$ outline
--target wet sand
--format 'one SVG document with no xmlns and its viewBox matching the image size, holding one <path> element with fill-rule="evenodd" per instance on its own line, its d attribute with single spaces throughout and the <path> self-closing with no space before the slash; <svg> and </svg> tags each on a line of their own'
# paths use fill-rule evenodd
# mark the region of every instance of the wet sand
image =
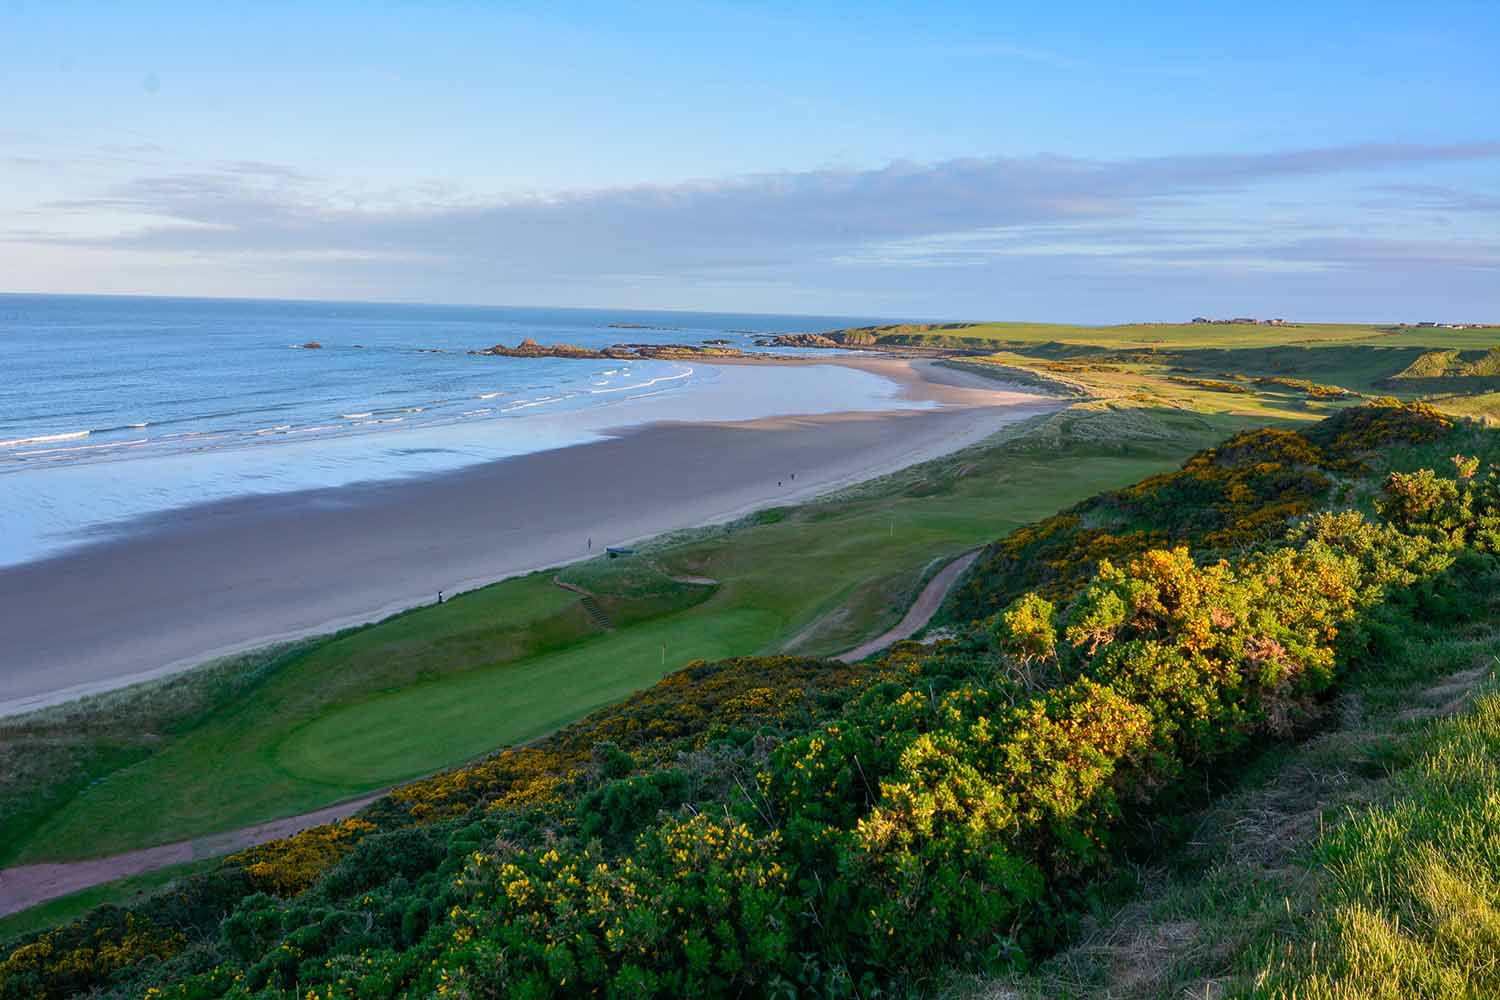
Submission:
<svg viewBox="0 0 1500 1000">
<path fill-rule="evenodd" d="M 0 569 L 0 715 L 12 714 L 183 669 L 209 659 L 264 644 L 369 621 L 485 583 L 585 557 L 593 553 L 672 530 L 728 520 L 767 506 L 805 499 L 965 447 L 1024 417 L 1059 407 L 1059 402 L 920 360 L 825 358 L 897 380 L 909 398 L 936 401 L 937 409 L 786 417 L 731 423 L 663 423 L 617 431 L 608 440 L 521 456 L 421 478 L 244 498 L 190 507 L 138 520 L 124 535 L 34 562 Z"/>
</svg>

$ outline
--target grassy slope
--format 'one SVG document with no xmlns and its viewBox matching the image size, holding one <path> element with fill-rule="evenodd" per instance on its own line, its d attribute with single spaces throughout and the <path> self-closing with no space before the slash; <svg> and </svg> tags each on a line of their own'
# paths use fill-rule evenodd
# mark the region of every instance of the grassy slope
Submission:
<svg viewBox="0 0 1500 1000">
<path fill-rule="evenodd" d="M 1500 340 L 1500 327 L 1460 330 L 1361 324 L 1299 324 L 1286 326 L 1185 324 L 1127 324 L 1101 327 L 1034 323 L 979 323 L 924 332 L 915 327 L 889 328 L 890 333 L 878 333 L 880 339 L 898 343 L 927 344 L 939 346 L 1031 345 L 1053 343 L 1111 348 L 1216 348 L 1239 349 L 1288 345 L 1338 344 L 1373 346 L 1476 349 L 1490 347 Z"/>
<path fill-rule="evenodd" d="M 1180 366 L 1207 378 L 1236 374 L 1264 377 L 1288 376 L 1335 384 L 1365 393 L 1460 400 L 1472 394 L 1500 389 L 1490 371 L 1492 358 L 1464 378 L 1395 378 L 1432 351 L 1461 351 L 1476 358 L 1500 344 L 1500 327 L 1460 330 L 1343 324 L 1310 324 L 1281 327 L 1237 325 L 1147 324 L 1094 327 L 1015 323 L 987 323 L 922 332 L 912 327 L 891 328 L 877 337 L 884 346 L 926 345 L 996 353 L 997 357 L 1013 362 L 1124 360 L 1123 371 L 1161 375 Z"/>
<path fill-rule="evenodd" d="M 163 733 L 151 756 L 91 784 L 16 845 L 19 860 L 97 854 L 182 839 L 316 806 L 376 787 L 289 773 L 277 760 L 277 747 L 302 724 L 331 708 L 391 690 L 409 690 L 505 662 L 535 656 L 583 641 L 596 633 L 574 595 L 554 586 L 546 575 L 536 574 L 458 597 L 439 607 L 418 609 L 304 649 L 254 687 L 225 702 L 179 734 Z M 660 613 L 659 602 L 636 599 L 618 602 L 612 610 L 621 621 Z M 553 690 L 553 701 L 566 702 L 566 694 Z M 369 732 L 372 743 L 380 743 L 380 733 Z"/>
<path fill-rule="evenodd" d="M 1320 840 L 1311 855 L 1318 904 L 1311 911 L 1297 914 L 1292 926 L 1263 949 L 1264 958 L 1245 989 L 1247 995 L 1325 1000 L 1348 996 L 1491 997 L 1500 992 L 1500 799 L 1495 790 L 1500 774 L 1500 695 L 1481 697 L 1470 712 L 1432 725 L 1409 741 L 1414 759 L 1393 774 L 1391 800 L 1356 812 Z"/>
<path fill-rule="evenodd" d="M 836 653 L 894 621 L 935 561 L 1092 494 L 1171 466 L 1195 449 L 1244 426 L 1320 418 L 1345 403 L 1312 398 L 1296 387 L 1254 382 L 1255 377 L 1298 377 L 1368 392 L 1389 391 L 1386 380 L 1434 345 L 1478 349 L 1500 340 L 1500 331 L 1399 331 L 1363 326 L 1256 327 L 1143 325 L 1106 328 L 988 323 L 936 334 L 972 347 L 1011 347 L 976 360 L 1037 371 L 1116 402 L 1069 415 L 1087 433 L 1059 432 L 1057 420 L 1026 438 L 933 464 L 833 503 L 812 504 L 726 533 L 699 533 L 662 548 L 658 556 L 675 572 L 707 575 L 724 583 L 699 605 L 679 590 L 641 597 L 624 585 L 615 633 L 596 635 L 574 599 L 539 576 L 497 585 L 441 608 L 419 610 L 307 652 L 252 691 L 239 692 L 146 743 L 87 739 L 52 751 L 55 765 L 72 775 L 7 834 L 2 860 L 76 858 L 209 833 L 312 808 L 540 734 L 637 689 L 690 660 L 795 647 L 809 653 Z M 1173 380 L 1229 376 L 1247 391 L 1226 392 Z M 47 741 L 20 739 L 11 746 L 28 751 Z M 1452 409 L 1486 405 L 1464 396 Z"/>
</svg>

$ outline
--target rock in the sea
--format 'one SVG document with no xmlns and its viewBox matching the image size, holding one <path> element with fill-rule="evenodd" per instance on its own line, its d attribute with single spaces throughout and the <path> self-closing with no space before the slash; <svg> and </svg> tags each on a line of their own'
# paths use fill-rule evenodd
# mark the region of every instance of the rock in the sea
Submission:
<svg viewBox="0 0 1500 1000">
<path fill-rule="evenodd" d="M 526 337 L 514 347 L 498 344 L 492 347 L 471 353 L 486 355 L 528 358 L 556 357 L 578 359 L 599 359 L 613 356 L 607 351 L 594 350 L 574 345 L 563 344 L 542 346 L 533 337 Z"/>
<path fill-rule="evenodd" d="M 788 347 L 799 348 L 834 348 L 840 346 L 838 342 L 824 335 L 800 333 L 802 334 L 780 334 L 758 340 L 754 343 L 758 346 Z"/>
<path fill-rule="evenodd" d="M 502 344 L 470 353 L 481 355 L 528 358 L 551 358 L 633 360 L 653 359 L 668 360 L 743 357 L 743 352 L 736 348 L 730 347 L 669 344 L 616 344 L 600 350 L 565 344 L 540 346 L 534 338 L 528 337 L 512 348 Z"/>
</svg>

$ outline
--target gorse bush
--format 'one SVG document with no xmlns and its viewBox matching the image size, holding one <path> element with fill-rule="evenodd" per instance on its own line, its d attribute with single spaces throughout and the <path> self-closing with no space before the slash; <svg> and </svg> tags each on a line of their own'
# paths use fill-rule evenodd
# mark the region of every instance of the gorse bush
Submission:
<svg viewBox="0 0 1500 1000">
<path fill-rule="evenodd" d="M 548 851 L 503 861 L 494 855 L 475 852 L 459 880 L 468 904 L 454 907 L 452 945 L 444 950 L 438 985 L 461 984 L 468 993 L 522 998 L 545 997 L 560 991 L 602 989 L 621 996 L 695 996 L 741 992 L 780 973 L 794 955 L 786 870 L 781 866 L 776 833 L 756 835 L 744 823 L 698 815 L 685 819 L 671 817 L 644 831 L 621 861 L 609 861 L 585 851 Z"/>
<path fill-rule="evenodd" d="M 61 928 L 47 932 L 11 951 L 0 964 L 0 980 L 6 997 L 25 997 L 40 1000 L 71 997 L 84 993 L 122 971 L 135 971 L 180 951 L 186 942 L 184 934 L 164 928 L 136 915 L 109 907 Z"/>
<path fill-rule="evenodd" d="M 230 863 L 240 865 L 258 889 L 284 896 L 294 896 L 305 890 L 338 860 L 350 851 L 361 836 L 376 829 L 375 825 L 363 819 L 352 817 L 338 822 L 314 827 L 283 839 L 270 842 L 229 857 Z"/>
<path fill-rule="evenodd" d="M 854 666 L 786 656 L 697 664 L 541 743 L 402 788 L 355 820 L 241 854 L 191 885 L 201 904 L 179 925 L 156 923 L 154 962 L 135 969 L 96 964 L 76 982 L 116 993 L 188 998 L 311 995 L 318 997 L 872 995 L 894 983 L 913 987 L 945 965 L 1020 967 L 1068 938 L 1119 858 L 1121 822 L 1248 747 L 1294 735 L 1318 719 L 1329 694 L 1390 627 L 1489 579 L 1474 563 L 1494 560 L 1500 503 L 1496 477 L 1461 459 L 1453 472 L 1396 473 L 1373 485 L 1373 514 L 1327 509 L 1375 448 L 1443 442 L 1452 425 L 1423 409 L 1373 407 L 1337 417 L 1305 435 L 1271 431 L 1239 436 L 1183 466 L 998 542 L 963 598 L 976 611 L 956 639 L 929 648 L 906 643 L 876 663 Z M 0 997 L 24 997 L 38 983 L 58 983 L 82 932 L 30 942 L 7 958 Z M 1131 541 L 1105 544 L 1083 521 L 1109 512 Z"/>
<path fill-rule="evenodd" d="M 1200 556 L 1215 553 L 1231 555 L 1278 537 L 1289 520 L 1334 504 L 1347 476 L 1363 476 L 1367 460 L 1386 458 L 1392 451 L 1435 443 L 1454 432 L 1453 421 L 1423 404 L 1400 405 L 1392 400 L 1347 410 L 1302 432 L 1266 429 L 1244 432 L 1189 459 L 1180 470 L 1151 477 L 1126 489 L 1107 492 L 1011 534 L 988 546 L 955 596 L 947 613 L 956 623 L 986 617 L 1032 589 L 1052 598 L 1073 594 L 1093 576 L 1101 559 L 1119 562 L 1148 549 L 1189 543 Z"/>
</svg>

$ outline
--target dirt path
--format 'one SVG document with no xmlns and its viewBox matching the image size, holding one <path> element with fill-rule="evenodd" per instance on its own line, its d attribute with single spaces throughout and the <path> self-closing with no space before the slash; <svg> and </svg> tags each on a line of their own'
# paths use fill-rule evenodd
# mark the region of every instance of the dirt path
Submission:
<svg viewBox="0 0 1500 1000">
<path fill-rule="evenodd" d="M 856 662 L 911 636 L 927 624 L 935 613 L 958 578 L 977 558 L 981 550 L 976 549 L 952 561 L 935 575 L 923 589 L 900 622 L 888 631 L 836 657 L 842 662 Z"/>
<path fill-rule="evenodd" d="M 101 858 L 71 862 L 22 865 L 0 870 L 0 916 L 8 915 L 65 895 L 123 878 L 193 861 L 221 856 L 351 815 L 385 793 L 383 791 L 300 815 L 267 822 L 227 832 Z"/>
</svg>

